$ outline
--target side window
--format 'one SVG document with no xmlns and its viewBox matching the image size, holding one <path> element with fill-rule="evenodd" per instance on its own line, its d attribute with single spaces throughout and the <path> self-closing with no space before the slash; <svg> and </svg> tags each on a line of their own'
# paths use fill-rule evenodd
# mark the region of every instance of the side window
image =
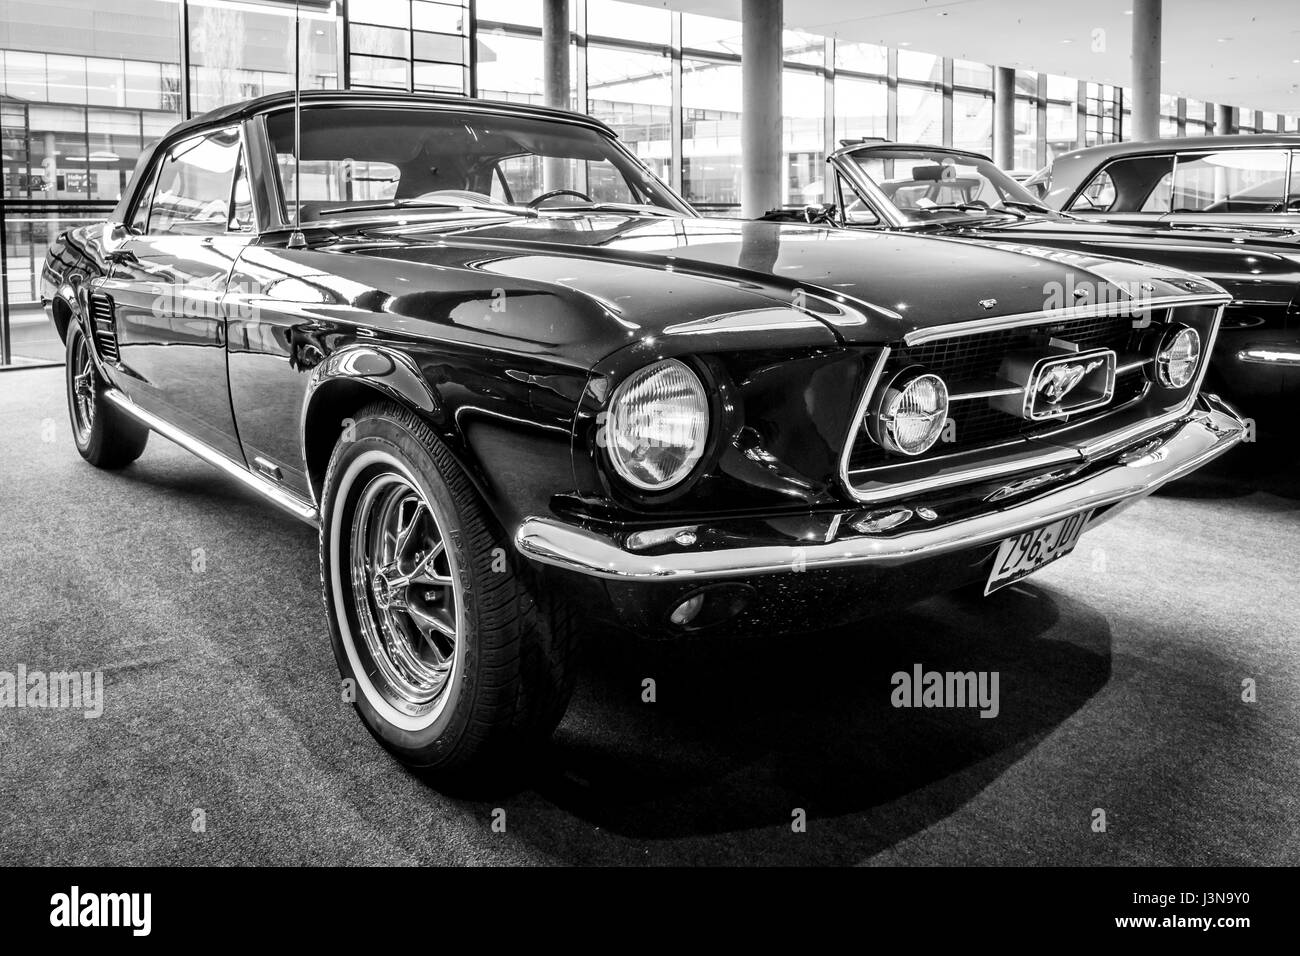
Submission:
<svg viewBox="0 0 1300 956">
<path fill-rule="evenodd" d="M 1116 160 L 1100 171 L 1068 207 L 1070 211 L 1093 211 L 1117 213 L 1158 212 L 1167 210 L 1166 179 L 1173 172 L 1174 160 L 1173 155 L 1130 156 Z"/>
<path fill-rule="evenodd" d="M 1164 174 L 1141 207 L 1141 212 L 1163 213 L 1171 211 L 1171 205 L 1173 181 L 1173 172 Z"/>
<path fill-rule="evenodd" d="M 161 166 L 157 187 L 148 221 L 148 233 L 156 235 L 211 235 L 227 231 L 233 173 L 239 157 L 239 139 L 233 128 L 185 140 L 171 148 Z"/>
<path fill-rule="evenodd" d="M 129 225 L 129 229 L 133 234 L 142 235 L 147 231 L 149 212 L 162 163 L 155 161 L 140 189 L 135 201 L 135 205 Z"/>
<path fill-rule="evenodd" d="M 1108 211 L 1113 204 L 1116 197 L 1116 190 L 1108 172 L 1103 170 L 1082 190 L 1069 206 L 1069 211 Z"/>
<path fill-rule="evenodd" d="M 855 225 L 879 225 L 879 218 L 872 209 L 843 177 L 838 177 L 840 200 L 845 223 Z"/>
<path fill-rule="evenodd" d="M 1174 176 L 1172 206 L 1174 212 L 1241 213 L 1267 213 L 1283 209 L 1286 183 L 1287 153 L 1284 149 L 1232 149 L 1215 153 L 1180 157 Z"/>
</svg>

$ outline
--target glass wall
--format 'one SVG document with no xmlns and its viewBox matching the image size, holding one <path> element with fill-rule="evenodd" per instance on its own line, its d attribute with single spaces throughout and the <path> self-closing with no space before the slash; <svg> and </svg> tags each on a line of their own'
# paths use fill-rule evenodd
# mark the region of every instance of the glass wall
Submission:
<svg viewBox="0 0 1300 956">
<path fill-rule="evenodd" d="M 826 81 L 822 72 L 786 69 L 782 81 L 783 119 L 783 166 L 785 173 L 782 188 L 782 200 L 785 205 L 799 205 L 821 203 L 825 194 L 826 147 L 825 142 L 825 111 Z M 818 49 L 818 57 L 825 55 Z"/>
<path fill-rule="evenodd" d="M 684 58 L 681 65 L 682 131 L 682 191 L 686 199 L 705 212 L 725 212 L 739 207 L 741 176 L 740 128 L 741 72 L 739 61 L 720 61 Z"/>
<path fill-rule="evenodd" d="M 50 238 L 69 225 L 102 217 L 121 193 L 143 148 L 180 119 L 238 100 L 293 88 L 294 3 L 281 0 L 0 0 L 0 141 L 3 145 L 3 227 L 9 304 L 32 303 L 38 294 L 36 276 Z M 740 204 L 741 28 L 734 20 L 611 0 L 570 0 L 570 104 L 608 122 L 638 156 L 707 214 L 736 214 Z M 794 205 L 825 200 L 825 158 L 845 140 L 872 137 L 943 144 L 992 153 L 993 102 L 991 65 L 789 29 L 783 34 L 782 200 Z M 528 102 L 542 101 L 541 0 L 301 0 L 301 70 L 304 89 L 362 88 L 438 91 Z M 1073 147 L 1114 141 L 1128 135 L 1130 97 L 1117 87 L 1021 71 L 1016 76 L 1014 165 L 1033 170 Z M 1215 105 L 1204 101 L 1163 96 L 1161 135 L 1199 135 L 1214 130 Z M 1242 108 L 1240 131 L 1296 130 L 1297 117 Z M 15 355 L 35 358 L 45 347 L 15 333 Z"/>
<path fill-rule="evenodd" d="M 469 69 L 469 2 L 431 2 L 427 0 L 365 0 L 347 4 L 348 76 L 350 87 L 457 93 L 467 94 L 470 90 Z"/>
<path fill-rule="evenodd" d="M 1045 125 L 1042 163 L 1036 164 L 1034 168 L 1051 161 L 1057 156 L 1077 148 L 1079 144 L 1079 84 L 1076 80 L 1048 74 L 1043 85 L 1045 100 L 1043 111 Z"/>
<path fill-rule="evenodd" d="M 294 37 L 295 12 L 292 5 L 225 0 L 189 0 L 188 37 L 191 113 L 198 114 L 240 100 L 293 89 Z M 336 89 L 339 85 L 338 33 L 335 16 L 330 10 L 303 5 L 300 9 L 302 82 L 304 89 Z"/>
<path fill-rule="evenodd" d="M 663 179 L 672 179 L 671 123 L 672 101 L 671 61 L 664 53 L 634 52 L 593 44 L 587 48 L 587 113 L 609 125 L 640 160 Z"/>
<path fill-rule="evenodd" d="M 953 99 L 952 114 L 953 118 L 952 145 L 991 156 L 993 148 L 993 113 L 992 68 L 988 65 L 959 59 L 953 61 L 952 71 Z"/>
</svg>

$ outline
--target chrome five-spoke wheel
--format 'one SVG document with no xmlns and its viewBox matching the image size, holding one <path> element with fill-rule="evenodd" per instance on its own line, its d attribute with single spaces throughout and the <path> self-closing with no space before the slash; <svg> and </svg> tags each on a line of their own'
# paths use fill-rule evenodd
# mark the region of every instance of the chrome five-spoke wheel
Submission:
<svg viewBox="0 0 1300 956">
<path fill-rule="evenodd" d="M 415 483 L 399 471 L 382 470 L 369 476 L 358 495 L 352 517 L 350 537 L 351 581 L 354 605 L 368 674 L 387 703 L 409 717 L 420 718 L 434 710 L 454 675 L 460 646 L 460 587 L 458 571 L 441 522 Z"/>
<path fill-rule="evenodd" d="M 95 421 L 95 414 L 97 378 L 92 356 L 86 338 L 80 335 L 73 344 L 72 367 L 70 371 L 72 378 L 72 417 L 79 444 L 84 445 L 89 442 Z"/>
<path fill-rule="evenodd" d="M 339 433 L 325 472 L 321 495 L 321 571 L 332 642 L 343 681 L 343 699 L 353 704 L 366 727 L 392 752 L 410 765 L 448 777 L 527 757 L 561 718 L 572 688 L 573 614 L 560 589 L 544 586 L 533 570 L 512 556 L 512 542 L 450 451 L 426 421 L 406 407 L 379 400 L 349 414 L 353 427 Z"/>
</svg>

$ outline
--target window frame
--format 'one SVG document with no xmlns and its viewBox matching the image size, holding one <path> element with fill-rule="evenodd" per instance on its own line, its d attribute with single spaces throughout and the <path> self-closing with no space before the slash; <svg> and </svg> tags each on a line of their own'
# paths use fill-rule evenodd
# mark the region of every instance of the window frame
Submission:
<svg viewBox="0 0 1300 956">
<path fill-rule="evenodd" d="M 1277 151 L 1285 153 L 1286 162 L 1283 168 L 1282 180 L 1281 213 L 1286 213 L 1289 201 L 1290 179 L 1295 150 L 1280 144 L 1246 144 L 1216 147 L 1199 149 L 1174 152 L 1174 164 L 1171 174 L 1170 214 L 1179 214 L 1172 208 L 1174 192 L 1178 179 L 1179 166 L 1184 162 L 1220 154 L 1242 151 L 1260 152 L 1265 151 Z M 1276 215 L 1280 212 L 1206 212 L 1202 210 L 1193 210 L 1180 213 L 1186 215 L 1233 216 Z"/>
<path fill-rule="evenodd" d="M 248 158 L 248 151 L 242 122 L 212 127 L 160 143 L 151 160 L 147 183 L 149 209 L 146 215 L 144 233 L 132 233 L 141 238 L 209 238 L 219 235 L 251 235 L 257 233 L 258 211 Z M 209 233 L 177 233 L 152 231 L 152 222 L 158 186 L 161 181 L 161 171 L 178 147 L 196 140 L 231 131 L 236 135 L 236 158 L 227 187 L 222 228 Z M 238 172 L 242 169 L 249 182 L 249 200 L 253 213 L 250 228 L 230 229 L 231 216 L 234 206 L 234 191 Z M 133 200 L 129 221 L 133 224 L 139 209 L 139 203 L 145 198 L 143 189 Z"/>
<path fill-rule="evenodd" d="M 1165 215 L 1165 213 L 1143 213 L 1139 211 L 1119 212 L 1109 209 L 1103 209 L 1093 206 L 1086 209 L 1075 209 L 1074 205 L 1085 193 L 1090 186 L 1105 172 L 1114 184 L 1114 179 L 1109 172 L 1111 167 L 1119 163 L 1137 160 L 1153 160 L 1167 157 L 1171 160 L 1170 173 L 1176 171 L 1179 153 L 1175 150 L 1154 152 L 1135 152 L 1113 157 L 1096 169 L 1082 182 L 1080 186 L 1060 208 L 1067 212 L 1113 213 L 1117 215 Z M 1141 198 L 1144 205 L 1160 180 L 1156 180 L 1151 189 Z"/>
<path fill-rule="evenodd" d="M 1278 150 L 1288 154 L 1288 160 L 1284 176 L 1283 213 L 1215 213 L 1187 212 L 1182 215 L 1234 216 L 1239 215 L 1274 215 L 1300 212 L 1300 208 L 1293 210 L 1285 208 L 1300 198 L 1300 190 L 1293 194 L 1291 187 L 1292 179 L 1300 168 L 1300 149 L 1285 143 L 1257 144 L 1247 143 L 1226 145 L 1215 147 L 1199 147 L 1194 149 L 1128 153 L 1110 158 L 1083 181 L 1080 186 L 1061 207 L 1066 212 L 1097 212 L 1108 213 L 1112 210 L 1088 209 L 1075 209 L 1074 205 L 1090 186 L 1104 172 L 1108 173 L 1111 166 L 1126 161 L 1168 157 L 1172 159 L 1170 173 L 1176 181 L 1178 166 L 1184 161 L 1222 153 L 1245 150 L 1253 151 Z M 1169 215 L 1178 214 L 1171 211 L 1167 213 L 1133 211 L 1114 213 L 1118 215 Z M 1144 204 L 1150 197 L 1149 192 L 1143 199 Z"/>
<path fill-rule="evenodd" d="M 423 102 L 358 99 L 338 102 L 322 99 L 303 107 L 304 114 L 307 110 L 366 109 L 378 108 L 397 111 L 427 111 L 480 117 L 507 116 L 561 123 L 586 130 L 602 138 L 632 166 L 644 171 L 663 189 L 671 205 L 661 207 L 683 216 L 698 216 L 692 205 L 669 184 L 650 169 L 598 120 L 584 122 L 580 114 L 574 118 L 556 117 L 543 114 L 533 115 L 500 109 L 497 103 L 486 101 L 477 104 L 473 99 Z M 274 138 L 269 127 L 270 118 L 279 113 L 292 111 L 293 105 L 269 108 L 249 119 L 257 123 L 257 138 L 263 153 L 263 175 L 271 177 L 267 186 L 270 209 L 267 216 L 274 213 L 279 219 L 267 219 L 268 231 L 274 231 L 276 220 L 282 229 L 294 229 L 292 196 L 286 195 L 285 185 L 279 169 Z"/>
<path fill-rule="evenodd" d="M 1290 214 L 1300 214 L 1300 147 L 1289 148 L 1289 160 L 1287 178 L 1287 186 L 1284 197 L 1283 212 Z"/>
<path fill-rule="evenodd" d="M 153 198 L 156 190 L 162 163 L 160 156 L 165 155 L 165 151 L 160 147 L 151 159 L 137 187 L 127 211 L 124 225 L 131 236 L 148 236 L 148 225 Z M 136 230 L 135 223 L 143 205 L 144 207 L 144 230 Z"/>
</svg>

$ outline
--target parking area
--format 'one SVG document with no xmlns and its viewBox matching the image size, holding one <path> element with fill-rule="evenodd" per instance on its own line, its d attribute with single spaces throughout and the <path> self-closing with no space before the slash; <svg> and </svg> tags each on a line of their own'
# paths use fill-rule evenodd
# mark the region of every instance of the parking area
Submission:
<svg viewBox="0 0 1300 956">
<path fill-rule="evenodd" d="M 0 669 L 102 671 L 105 709 L 95 720 L 70 711 L 0 708 L 0 862 L 45 864 L 646 863 L 1300 864 L 1300 648 L 1300 601 L 1295 557 L 1300 538 L 1300 456 L 1280 442 L 1252 445 L 1084 537 L 1074 555 L 990 599 L 940 597 L 863 626 L 775 640 L 634 642 L 591 630 L 577 695 L 552 744 L 516 782 L 473 793 L 443 795 L 382 752 L 342 700 L 320 603 L 315 532 L 267 508 L 208 467 L 155 435 L 142 459 L 120 473 L 99 472 L 79 460 L 68 433 L 61 368 L 0 373 Z M 969 709 L 904 709 L 891 706 L 891 674 L 924 670 L 997 672 L 1001 698 L 994 719 Z M 655 702 L 642 700 L 645 679 L 655 680 Z"/>
</svg>

